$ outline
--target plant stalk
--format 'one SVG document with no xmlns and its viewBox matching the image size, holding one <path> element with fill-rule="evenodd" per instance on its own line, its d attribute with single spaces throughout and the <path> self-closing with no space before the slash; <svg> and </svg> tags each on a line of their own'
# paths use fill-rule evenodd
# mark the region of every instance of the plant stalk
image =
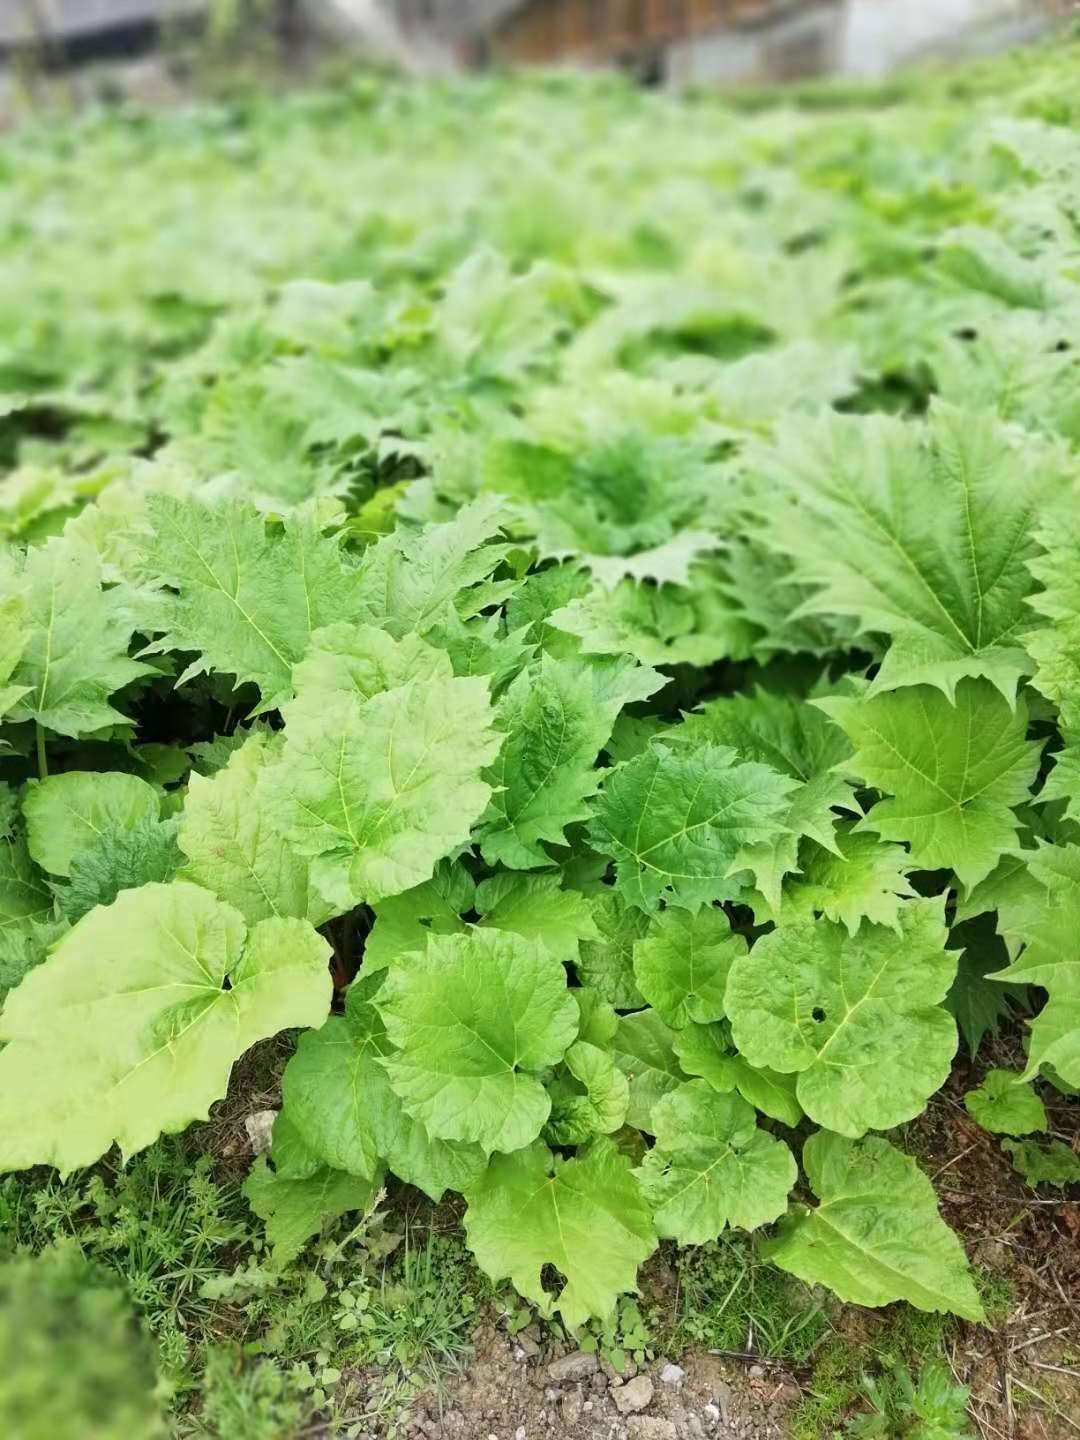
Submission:
<svg viewBox="0 0 1080 1440">
<path fill-rule="evenodd" d="M 36 722 L 36 743 L 37 761 L 39 778 L 43 780 L 47 778 L 49 774 L 45 743 L 45 731 L 40 722 Z"/>
</svg>

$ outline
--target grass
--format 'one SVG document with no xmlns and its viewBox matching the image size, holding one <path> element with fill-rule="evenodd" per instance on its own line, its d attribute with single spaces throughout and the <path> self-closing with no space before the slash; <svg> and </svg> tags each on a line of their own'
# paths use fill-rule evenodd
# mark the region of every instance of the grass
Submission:
<svg viewBox="0 0 1080 1440">
<path fill-rule="evenodd" d="M 744 1354 L 801 1365 L 806 1362 L 830 1327 L 820 1299 L 808 1288 L 761 1259 L 753 1237 L 732 1233 L 709 1245 L 677 1253 L 675 1261 L 678 1284 L 677 1315 L 669 1345 L 675 1350 L 693 1345 L 734 1354 Z"/>
<path fill-rule="evenodd" d="M 72 1329 L 79 1317 L 79 1284 L 103 1306 L 120 1306 L 116 1322 L 145 1337 L 150 1373 L 174 1435 L 218 1437 L 222 1440 L 290 1440 L 318 1418 L 336 1435 L 360 1434 L 372 1417 L 389 1426 L 404 1416 L 413 1397 L 459 1366 L 468 1352 L 477 1306 L 489 1292 L 458 1236 L 412 1222 L 399 1234 L 379 1211 L 356 1226 L 354 1216 L 328 1231 L 293 1266 L 277 1271 L 270 1265 L 260 1226 L 250 1213 L 236 1182 L 214 1176 L 208 1156 L 194 1154 L 191 1140 L 170 1139 L 159 1142 L 123 1168 L 103 1162 L 94 1172 L 64 1182 L 31 1174 L 0 1181 L 0 1261 L 6 1273 L 35 1276 L 51 1295 L 58 1275 L 83 1277 L 58 1292 Z M 16 1333 L 27 1304 L 22 1289 L 10 1302 L 0 1282 L 0 1324 Z M 20 1433 L 7 1423 L 0 1389 L 0 1434 Z M 129 1428 L 123 1440 L 142 1440 L 140 1431 Z M 87 1420 L 86 1440 L 99 1437 Z"/>
</svg>

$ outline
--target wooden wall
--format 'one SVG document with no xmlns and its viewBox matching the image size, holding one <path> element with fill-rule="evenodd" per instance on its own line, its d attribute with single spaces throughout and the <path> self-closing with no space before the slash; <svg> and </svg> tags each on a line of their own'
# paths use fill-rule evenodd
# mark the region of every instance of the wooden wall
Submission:
<svg viewBox="0 0 1080 1440">
<path fill-rule="evenodd" d="M 632 63 L 671 42 L 733 21 L 746 20 L 790 7 L 790 0 L 689 0 L 534 0 L 504 22 L 488 40 L 491 57 L 509 62 L 546 63 L 565 59 L 590 63 Z"/>
</svg>

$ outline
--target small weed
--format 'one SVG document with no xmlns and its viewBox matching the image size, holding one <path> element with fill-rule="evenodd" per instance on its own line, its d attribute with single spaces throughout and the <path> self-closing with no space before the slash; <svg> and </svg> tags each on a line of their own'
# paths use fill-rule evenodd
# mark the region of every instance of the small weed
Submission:
<svg viewBox="0 0 1080 1440">
<path fill-rule="evenodd" d="M 911 1436 L 913 1440 L 950 1440 L 953 1435 L 966 1435 L 968 1431 L 914 1428 L 924 1420 L 909 1406 L 916 1402 L 929 1408 L 939 1389 L 940 1372 L 947 1375 L 941 1360 L 945 1345 L 957 1324 L 951 1317 L 899 1305 L 881 1314 L 876 1330 L 856 1340 L 834 1332 L 816 1354 L 804 1398 L 792 1416 L 790 1440 L 822 1440 L 822 1437 L 849 1433 L 877 1437 Z M 870 1415 L 847 1420 L 853 1410 L 867 1400 L 873 1408 Z M 878 1428 L 859 1430 L 857 1425 L 872 1421 L 878 1415 Z M 917 1386 L 909 1380 L 912 1373 L 921 1376 Z M 900 1417 L 908 1428 L 900 1428 Z"/>
<path fill-rule="evenodd" d="M 924 1366 L 916 1383 L 906 1368 L 898 1365 L 880 1378 L 863 1377 L 861 1389 L 872 1410 L 848 1422 L 843 1433 L 852 1440 L 968 1440 L 972 1433 L 967 1417 L 968 1388 L 954 1385 L 946 1365 L 932 1360 Z"/>
<path fill-rule="evenodd" d="M 180 1424 L 178 1436 L 211 1440 L 293 1440 L 310 1409 L 304 1388 L 292 1374 L 284 1372 L 267 1359 L 245 1364 L 239 1354 L 222 1348 L 213 1348 L 207 1354 L 201 1406 L 198 1416 Z"/>
<path fill-rule="evenodd" d="M 613 1316 L 605 1323 L 591 1322 L 577 1338 L 580 1349 L 589 1353 L 599 1353 L 617 1372 L 622 1373 L 629 1357 L 640 1367 L 655 1357 L 655 1351 L 650 1327 L 636 1301 L 628 1296 L 620 1300 Z"/>
<path fill-rule="evenodd" d="M 397 1265 L 385 1271 L 378 1287 L 373 1289 L 362 1314 L 358 1318 L 358 1328 L 372 1354 L 382 1364 L 393 1363 L 408 1374 L 423 1371 L 432 1375 L 457 1367 L 469 1348 L 469 1333 L 475 1319 L 478 1276 L 460 1242 L 431 1232 L 424 1246 L 418 1249 L 407 1233 Z M 349 1311 L 343 1296 L 344 1312 L 339 1312 L 338 1327 L 357 1310 Z"/>
</svg>

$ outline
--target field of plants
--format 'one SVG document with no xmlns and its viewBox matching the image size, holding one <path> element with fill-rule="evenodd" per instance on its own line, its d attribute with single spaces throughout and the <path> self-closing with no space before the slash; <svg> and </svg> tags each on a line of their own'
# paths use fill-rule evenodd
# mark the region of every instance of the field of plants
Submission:
<svg viewBox="0 0 1080 1440">
<path fill-rule="evenodd" d="M 0 1214 L 25 1251 L 62 1195 L 84 1216 L 173 1136 L 219 1112 L 276 1111 L 269 1143 L 244 1156 L 243 1212 L 266 1226 L 246 1294 L 326 1263 L 327 1237 L 342 1218 L 370 1251 L 406 1196 L 449 1202 L 485 1281 L 574 1342 L 622 1319 L 648 1259 L 753 1231 L 755 1266 L 857 1307 L 907 1306 L 983 1324 L 988 1296 L 906 1135 L 944 1086 L 971 1139 L 1037 1198 L 1064 1291 L 1077 1282 L 1080 1055 L 1080 190 L 1080 50 L 1066 45 L 881 93 L 670 99 L 610 80 L 549 77 L 413 85 L 364 76 L 339 88 L 146 112 L 122 107 L 23 126 L 0 147 L 0 984 L 0 1169 L 9 1173 Z M 211 1173 L 197 1161 L 195 1213 L 214 1235 Z M 207 1306 L 241 1283 L 193 1276 Z M 340 1375 L 323 1353 L 317 1407 Z"/>
</svg>

